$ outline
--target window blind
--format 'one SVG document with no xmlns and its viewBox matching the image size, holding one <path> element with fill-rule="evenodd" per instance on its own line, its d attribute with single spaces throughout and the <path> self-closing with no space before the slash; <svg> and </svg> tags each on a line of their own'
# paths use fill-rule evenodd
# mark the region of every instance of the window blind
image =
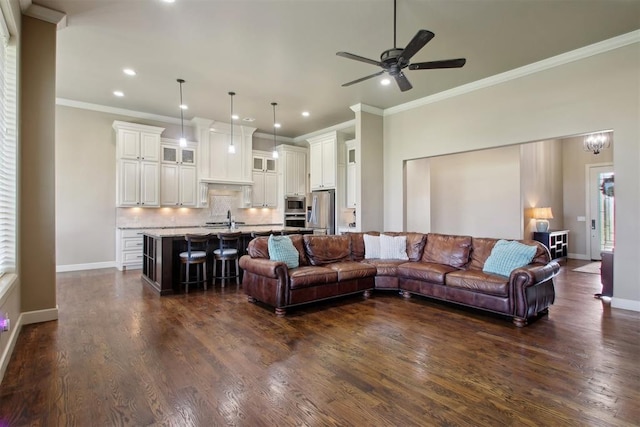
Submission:
<svg viewBox="0 0 640 427">
<path fill-rule="evenodd" d="M 16 227 L 17 199 L 16 183 L 17 163 L 16 114 L 17 107 L 16 96 L 16 49 L 11 39 L 1 9 L 0 11 L 0 161 L 0 275 L 6 272 L 15 272 L 16 264 Z"/>
</svg>

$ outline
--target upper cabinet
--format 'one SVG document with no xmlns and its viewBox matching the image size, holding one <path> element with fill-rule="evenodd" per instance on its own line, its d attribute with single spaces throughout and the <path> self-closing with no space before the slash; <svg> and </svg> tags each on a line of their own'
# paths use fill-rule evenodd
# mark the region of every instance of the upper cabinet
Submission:
<svg viewBox="0 0 640 427">
<path fill-rule="evenodd" d="M 118 121 L 114 121 L 113 127 L 116 132 L 116 206 L 158 207 L 160 203 L 160 136 L 164 128 Z"/>
<path fill-rule="evenodd" d="M 253 151 L 252 161 L 253 167 L 253 178 L 252 207 L 277 207 L 277 163 L 270 153 L 258 151 Z"/>
<path fill-rule="evenodd" d="M 194 118 L 192 122 L 196 128 L 196 133 L 199 144 L 197 161 L 199 181 L 212 183 L 242 185 L 252 185 L 252 136 L 256 129 L 245 126 L 233 125 L 233 145 L 236 153 L 230 153 L 229 148 L 231 140 L 231 128 L 229 124 L 221 123 L 215 123 L 208 119 Z"/>
<path fill-rule="evenodd" d="M 160 203 L 162 206 L 173 207 L 195 207 L 198 203 L 197 191 L 196 160 L 196 149 L 192 147 L 180 147 L 179 144 L 166 142 L 161 143 L 161 187 Z"/>
<path fill-rule="evenodd" d="M 283 144 L 278 146 L 277 149 L 279 156 L 280 173 L 282 182 L 282 193 L 286 196 L 304 196 L 307 192 L 307 186 L 306 182 L 307 174 L 307 149 L 302 147 L 297 147 Z"/>
<path fill-rule="evenodd" d="M 310 184 L 311 190 L 335 189 L 337 180 L 337 153 L 338 137 L 337 132 L 331 132 L 308 140 L 310 147 Z"/>
</svg>

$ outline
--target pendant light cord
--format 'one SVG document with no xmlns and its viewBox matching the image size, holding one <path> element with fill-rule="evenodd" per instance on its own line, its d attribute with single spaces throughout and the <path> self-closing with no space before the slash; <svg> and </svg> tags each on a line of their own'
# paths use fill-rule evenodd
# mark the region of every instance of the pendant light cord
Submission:
<svg viewBox="0 0 640 427">
<path fill-rule="evenodd" d="M 180 107 L 179 105 L 181 116 L 181 138 L 184 138 L 184 129 L 183 100 L 182 84 L 186 81 L 182 79 L 176 79 L 179 83 L 180 91 Z"/>
<path fill-rule="evenodd" d="M 277 103 L 273 102 L 271 104 L 273 107 L 273 128 L 274 146 L 274 150 L 275 152 L 276 144 L 276 109 Z"/>
<path fill-rule="evenodd" d="M 233 114 L 233 97 L 235 94 L 235 92 L 230 92 L 228 93 L 230 96 L 230 107 L 231 115 L 230 119 L 231 127 L 231 137 L 230 146 L 232 146 L 234 145 L 233 136 L 233 119 L 234 121 Z"/>
</svg>

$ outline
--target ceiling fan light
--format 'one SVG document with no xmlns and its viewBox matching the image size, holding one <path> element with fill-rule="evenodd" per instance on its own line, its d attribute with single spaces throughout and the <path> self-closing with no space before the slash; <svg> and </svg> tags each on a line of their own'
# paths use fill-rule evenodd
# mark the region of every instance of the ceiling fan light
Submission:
<svg viewBox="0 0 640 427">
<path fill-rule="evenodd" d="M 386 86 L 390 85 L 391 81 L 389 78 L 383 78 L 382 80 L 381 78 L 380 84 L 384 86 Z"/>
</svg>

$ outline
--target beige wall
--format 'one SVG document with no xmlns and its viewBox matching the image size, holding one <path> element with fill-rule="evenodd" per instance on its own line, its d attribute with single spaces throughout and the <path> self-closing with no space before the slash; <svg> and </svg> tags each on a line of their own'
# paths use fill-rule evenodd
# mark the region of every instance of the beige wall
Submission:
<svg viewBox="0 0 640 427">
<path fill-rule="evenodd" d="M 56 25 L 25 16 L 22 21 L 20 71 L 21 89 L 20 101 L 19 188 L 19 249 L 18 253 L 22 311 L 56 310 L 55 273 L 55 169 L 54 164 L 55 120 L 55 85 Z"/>
<path fill-rule="evenodd" d="M 430 159 L 424 158 L 407 161 L 405 165 L 405 205 L 406 218 L 403 230 L 421 232 L 426 233 L 431 231 L 431 204 Z"/>
<path fill-rule="evenodd" d="M 479 237 L 489 237 L 519 239 L 522 235 L 520 193 L 520 147 L 514 146 L 431 158 L 430 166 L 431 172 L 431 232 L 468 235 Z"/>
<path fill-rule="evenodd" d="M 560 140 L 548 140 L 524 144 L 520 145 L 521 153 L 521 181 L 523 217 L 523 238 L 532 239 L 536 228 L 535 220 L 532 216 L 532 208 L 539 207 L 551 207 L 554 218 L 549 220 L 549 230 L 564 230 L 563 216 L 563 198 L 562 149 Z"/>
<path fill-rule="evenodd" d="M 356 116 L 356 175 L 360 177 L 356 182 L 356 200 L 358 208 L 356 212 L 356 221 L 360 230 L 364 231 L 373 230 L 393 230 L 383 228 L 383 194 L 380 190 L 383 185 L 383 177 L 381 172 L 383 168 L 383 120 L 381 116 L 363 111 L 357 111 Z"/>
<path fill-rule="evenodd" d="M 115 260 L 115 151 L 114 132 L 112 128 L 113 118 L 108 115 L 85 110 L 58 106 L 56 110 L 56 211 L 56 256 L 58 265 L 84 264 Z"/>
<path fill-rule="evenodd" d="M 640 275 L 640 226 L 637 220 L 640 216 L 640 128 L 637 121 L 640 116 L 640 66 L 639 43 L 633 44 L 513 80 L 405 111 L 385 116 L 384 135 L 385 152 L 384 175 L 385 229 L 398 229 L 403 225 L 403 166 L 405 160 L 514 144 L 525 142 L 551 139 L 604 129 L 613 129 L 615 137 L 614 161 L 616 173 L 616 252 L 613 307 L 630 307 L 640 310 L 640 288 L 636 280 Z"/>
</svg>

